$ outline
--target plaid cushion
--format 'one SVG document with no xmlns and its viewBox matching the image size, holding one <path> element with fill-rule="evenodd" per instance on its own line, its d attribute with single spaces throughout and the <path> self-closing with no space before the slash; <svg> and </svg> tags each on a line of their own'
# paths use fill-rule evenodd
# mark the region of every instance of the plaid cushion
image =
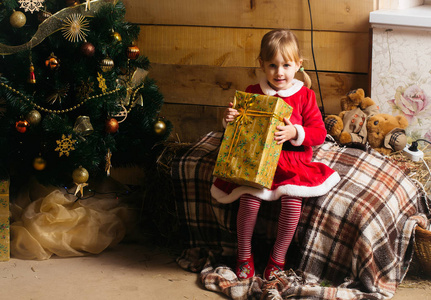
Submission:
<svg viewBox="0 0 431 300">
<path fill-rule="evenodd" d="M 415 225 L 427 227 L 430 216 L 427 206 L 427 199 L 410 179 L 395 165 L 372 149 L 362 150 L 350 148 L 340 148 L 330 141 L 315 149 L 314 160 L 327 164 L 340 174 L 341 180 L 335 188 L 325 195 L 317 198 L 304 199 L 303 210 L 295 239 L 299 247 L 299 261 L 295 272 L 286 272 L 275 284 L 269 285 L 257 277 L 247 282 L 236 280 L 228 267 L 215 268 L 214 259 L 205 260 L 215 254 L 234 255 L 236 246 L 235 230 L 237 203 L 221 204 L 212 199 L 209 191 L 213 180 L 212 173 L 222 135 L 220 132 L 211 132 L 188 149 L 185 154 L 175 160 L 172 166 L 172 174 L 177 196 L 176 202 L 188 248 L 178 260 L 181 266 L 201 273 L 202 282 L 209 289 L 222 292 L 235 299 L 268 295 L 277 292 L 282 298 L 297 299 L 383 299 L 392 297 L 398 284 L 402 281 L 408 269 L 413 253 L 412 241 Z M 255 232 L 270 239 L 275 237 L 279 200 L 270 205 L 262 206 Z M 323 287 L 317 284 L 324 280 L 332 287 Z"/>
</svg>

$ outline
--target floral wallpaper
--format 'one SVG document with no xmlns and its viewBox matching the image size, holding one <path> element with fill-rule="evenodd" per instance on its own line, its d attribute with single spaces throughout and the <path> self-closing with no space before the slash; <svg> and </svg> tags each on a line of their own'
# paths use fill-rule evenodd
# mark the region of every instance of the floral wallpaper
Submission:
<svg viewBox="0 0 431 300">
<path fill-rule="evenodd" d="M 404 115 L 410 123 L 407 132 L 409 142 L 420 138 L 424 138 L 431 141 L 431 30 L 408 28 L 387 29 L 383 28 L 373 28 L 371 92 L 371 97 L 379 106 L 381 112 L 395 115 Z"/>
</svg>

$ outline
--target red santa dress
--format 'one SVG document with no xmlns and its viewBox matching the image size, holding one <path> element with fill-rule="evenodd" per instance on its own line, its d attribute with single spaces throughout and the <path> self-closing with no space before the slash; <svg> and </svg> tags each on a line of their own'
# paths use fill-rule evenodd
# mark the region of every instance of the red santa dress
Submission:
<svg viewBox="0 0 431 300">
<path fill-rule="evenodd" d="M 280 97 L 293 108 L 290 120 L 297 130 L 299 138 L 284 143 L 280 156 L 271 189 L 262 189 L 246 186 L 242 186 L 216 178 L 211 188 L 211 194 L 218 202 L 229 203 L 239 199 L 241 195 L 247 193 L 268 201 L 278 200 L 283 194 L 297 197 L 314 197 L 324 195 L 340 181 L 340 177 L 338 173 L 323 163 L 311 161 L 313 153 L 311 147 L 323 144 L 327 133 L 321 114 L 316 102 L 315 93 L 304 85 L 301 81 L 294 79 L 293 86 L 285 90 L 276 91 L 271 88 L 265 78 L 258 84 L 247 87 L 246 92 Z"/>
</svg>

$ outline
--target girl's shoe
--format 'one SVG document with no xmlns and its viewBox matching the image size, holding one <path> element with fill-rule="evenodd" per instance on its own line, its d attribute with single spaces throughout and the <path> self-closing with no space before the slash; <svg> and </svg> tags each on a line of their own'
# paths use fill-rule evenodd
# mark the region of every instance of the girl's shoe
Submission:
<svg viewBox="0 0 431 300">
<path fill-rule="evenodd" d="M 263 275 L 265 280 L 269 281 L 270 280 L 275 279 L 275 274 L 278 272 L 282 272 L 284 268 L 284 262 L 281 264 L 278 263 L 273 260 L 272 255 L 270 255 L 268 263 L 264 271 L 264 273 Z"/>
<path fill-rule="evenodd" d="M 241 260 L 237 260 L 236 270 L 236 274 L 239 279 L 247 279 L 253 277 L 255 274 L 253 255 L 251 255 L 248 259 L 240 261 Z"/>
</svg>

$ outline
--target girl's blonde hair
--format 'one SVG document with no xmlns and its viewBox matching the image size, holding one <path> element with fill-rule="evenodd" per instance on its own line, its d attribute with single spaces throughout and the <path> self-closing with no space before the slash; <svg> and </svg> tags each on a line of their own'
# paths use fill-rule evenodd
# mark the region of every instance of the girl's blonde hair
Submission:
<svg viewBox="0 0 431 300">
<path fill-rule="evenodd" d="M 269 61 L 273 59 L 278 51 L 283 56 L 284 60 L 289 61 L 293 61 L 299 65 L 300 65 L 303 60 L 301 52 L 299 48 L 299 44 L 297 38 L 290 30 L 284 29 L 277 29 L 270 31 L 263 36 L 261 43 L 260 52 L 258 58 L 261 62 L 265 61 Z M 301 66 L 300 70 L 303 75 L 304 79 L 304 83 L 306 87 L 311 88 L 311 79 Z"/>
</svg>

